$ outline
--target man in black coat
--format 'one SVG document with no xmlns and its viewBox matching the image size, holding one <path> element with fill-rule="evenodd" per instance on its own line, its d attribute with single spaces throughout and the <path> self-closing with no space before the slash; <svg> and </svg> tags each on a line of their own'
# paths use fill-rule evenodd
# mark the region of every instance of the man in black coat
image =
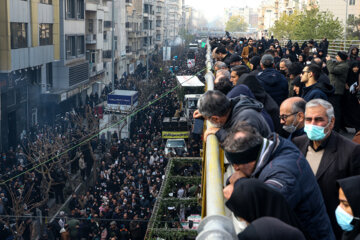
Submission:
<svg viewBox="0 0 360 240">
<path fill-rule="evenodd" d="M 333 130 L 335 120 L 333 106 L 328 102 L 321 99 L 314 99 L 306 104 L 305 117 L 305 129 L 306 135 L 301 136 L 292 140 L 306 157 L 316 177 L 324 198 L 324 200 L 336 238 L 340 240 L 342 232 L 336 221 L 335 210 L 339 204 L 338 193 L 338 188 L 336 182 L 339 179 L 360 174 L 360 145 L 352 142 L 334 131 Z"/>
</svg>

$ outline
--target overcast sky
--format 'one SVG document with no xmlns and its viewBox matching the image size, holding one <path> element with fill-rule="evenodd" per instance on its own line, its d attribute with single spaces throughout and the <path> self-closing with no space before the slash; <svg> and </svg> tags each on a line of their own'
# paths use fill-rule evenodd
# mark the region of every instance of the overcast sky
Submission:
<svg viewBox="0 0 360 240">
<path fill-rule="evenodd" d="M 224 14 L 224 8 L 235 6 L 233 7 L 243 7 L 248 6 L 253 8 L 257 8 L 260 4 L 262 0 L 185 0 L 185 4 L 193 7 L 203 12 L 209 22 L 210 21 L 220 16 L 221 18 Z"/>
</svg>

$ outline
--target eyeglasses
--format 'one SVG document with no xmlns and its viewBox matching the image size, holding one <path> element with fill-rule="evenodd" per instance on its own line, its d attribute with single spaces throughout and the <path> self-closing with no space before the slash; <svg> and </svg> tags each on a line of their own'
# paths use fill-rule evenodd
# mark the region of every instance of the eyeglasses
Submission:
<svg viewBox="0 0 360 240">
<path fill-rule="evenodd" d="M 302 71 L 301 75 L 302 74 L 307 73 L 310 71 Z"/>
<path fill-rule="evenodd" d="M 295 112 L 293 113 L 288 115 L 284 114 L 280 115 L 279 118 L 284 121 L 286 121 L 287 118 L 298 113 L 299 112 Z"/>
</svg>

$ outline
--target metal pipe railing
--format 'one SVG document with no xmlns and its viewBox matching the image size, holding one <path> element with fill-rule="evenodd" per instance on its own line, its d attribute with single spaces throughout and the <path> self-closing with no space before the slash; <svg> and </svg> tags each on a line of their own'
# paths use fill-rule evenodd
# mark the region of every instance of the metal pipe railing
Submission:
<svg viewBox="0 0 360 240">
<path fill-rule="evenodd" d="M 199 226 L 197 240 L 210 239 L 237 239 L 235 230 L 231 219 L 225 216 L 225 204 L 223 194 L 223 176 L 222 167 L 223 163 L 220 159 L 220 155 L 219 142 L 215 135 L 209 135 L 206 140 L 203 166 L 203 183 L 202 181 L 203 191 L 203 211 L 202 217 L 204 217 Z M 207 44 L 207 52 L 206 59 L 207 73 L 205 74 L 206 86 L 207 90 L 214 90 L 214 80 L 215 78 L 211 71 L 212 67 L 211 48 L 208 39 Z M 213 125 L 208 121 L 206 121 L 207 129 Z"/>
<path fill-rule="evenodd" d="M 328 49 L 328 54 L 333 57 L 337 54 L 338 51 L 344 51 L 348 53 L 349 48 L 354 45 L 358 47 L 359 49 L 360 45 L 360 40 L 348 40 L 338 39 L 334 39 L 332 40 L 328 40 L 329 44 Z M 299 44 L 300 48 L 301 46 L 305 41 L 309 41 L 307 40 L 292 40 L 292 44 L 293 43 L 297 42 Z M 286 45 L 288 40 L 282 40 L 281 42 L 281 46 L 285 46 Z M 319 45 L 321 41 L 323 40 L 321 39 L 314 39 Z"/>
</svg>

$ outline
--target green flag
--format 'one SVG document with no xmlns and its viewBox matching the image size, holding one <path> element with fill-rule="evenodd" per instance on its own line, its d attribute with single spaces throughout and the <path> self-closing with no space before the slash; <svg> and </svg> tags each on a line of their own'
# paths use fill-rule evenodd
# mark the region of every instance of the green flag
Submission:
<svg viewBox="0 0 360 240">
<path fill-rule="evenodd" d="M 206 42 L 202 42 L 201 47 L 204 48 L 205 48 L 206 44 Z"/>
</svg>

